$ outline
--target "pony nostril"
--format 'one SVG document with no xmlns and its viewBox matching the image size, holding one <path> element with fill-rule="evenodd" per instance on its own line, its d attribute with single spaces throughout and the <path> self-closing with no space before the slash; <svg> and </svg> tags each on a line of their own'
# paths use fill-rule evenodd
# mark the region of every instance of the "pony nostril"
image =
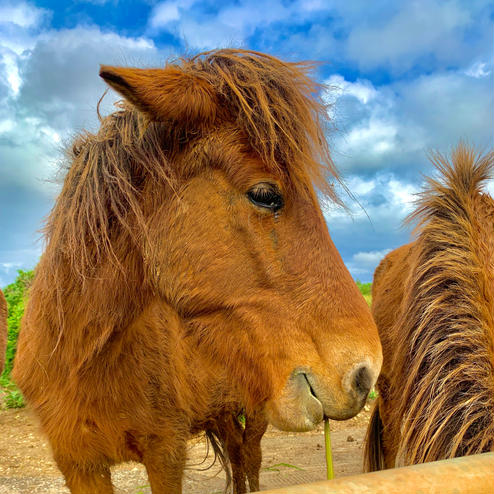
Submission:
<svg viewBox="0 0 494 494">
<path fill-rule="evenodd" d="M 362 397 L 366 397 L 370 390 L 372 385 L 372 375 L 367 366 L 362 366 L 355 369 L 351 383 L 352 383 L 352 387 L 357 394 Z"/>
</svg>

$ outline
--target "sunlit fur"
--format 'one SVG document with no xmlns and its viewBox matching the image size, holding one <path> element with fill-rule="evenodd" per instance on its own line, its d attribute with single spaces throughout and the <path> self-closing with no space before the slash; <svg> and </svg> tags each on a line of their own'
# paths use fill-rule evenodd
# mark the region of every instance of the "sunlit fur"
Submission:
<svg viewBox="0 0 494 494">
<path fill-rule="evenodd" d="M 383 367 L 378 382 L 379 397 L 369 426 L 365 457 L 367 471 L 413 464 L 490 451 L 494 448 L 494 209 L 494 200 L 482 190 L 483 183 L 493 174 L 494 154 L 479 155 L 465 145 L 459 145 L 452 154 L 451 162 L 439 154 L 432 154 L 432 160 L 440 177 L 427 179 L 428 186 L 421 195 L 416 210 L 408 221 L 419 220 L 416 240 L 388 254 L 374 274 L 372 311 L 379 331 L 383 347 Z"/>
<path fill-rule="evenodd" d="M 4 368 L 6 355 L 7 335 L 7 304 L 6 300 L 2 291 L 0 289 L 0 374 Z"/>
<path fill-rule="evenodd" d="M 264 405 L 270 421 L 293 431 L 313 428 L 323 414 L 342 419 L 356 414 L 366 399 L 349 388 L 345 376 L 363 362 L 369 367 L 369 384 L 378 376 L 382 355 L 372 316 L 330 238 L 313 186 L 335 198 L 330 184 L 337 179 L 324 136 L 325 109 L 317 97 L 318 86 L 307 76 L 308 65 L 285 63 L 266 55 L 244 51 L 222 50 L 180 60 L 161 69 L 101 68 L 101 77 L 128 100 L 116 112 L 103 119 L 98 133 L 81 135 L 70 148 L 65 183 L 46 224 L 46 248 L 36 270 L 19 337 L 14 377 L 39 419 L 72 494 L 113 492 L 109 466 L 131 459 L 145 464 L 153 494 L 181 492 L 181 478 L 186 459 L 186 441 L 194 431 L 204 430 L 213 419 L 244 408 L 248 416 Z M 284 207 L 277 213 L 250 203 L 247 193 L 252 186 L 267 181 L 276 185 L 283 195 Z M 300 369 L 311 374 L 319 402 L 300 378 L 290 379 Z M 306 411 L 306 403 L 319 405 Z"/>
</svg>

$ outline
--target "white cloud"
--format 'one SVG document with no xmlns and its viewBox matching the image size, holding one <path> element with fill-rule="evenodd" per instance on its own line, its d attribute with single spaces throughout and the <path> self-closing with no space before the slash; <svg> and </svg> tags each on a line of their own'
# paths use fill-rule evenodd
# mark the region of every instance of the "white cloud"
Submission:
<svg viewBox="0 0 494 494">
<path fill-rule="evenodd" d="M 360 251 L 354 254 L 346 263 L 346 265 L 354 278 L 358 278 L 363 276 L 365 281 L 370 281 L 375 270 L 380 261 L 392 250 L 390 249 L 384 249 L 376 251 Z"/>
<path fill-rule="evenodd" d="M 459 68 L 471 64 L 474 59 L 492 60 L 492 3 L 487 0 L 415 0 L 411 2 L 392 2 L 388 0 L 379 0 L 371 4 L 362 0 L 346 2 L 317 2 L 321 8 L 316 12 L 302 12 L 298 1 L 299 16 L 309 20 L 310 29 L 293 30 L 293 22 L 284 29 L 256 31 L 256 43 L 259 38 L 268 41 L 277 51 L 298 57 L 321 60 L 367 71 L 383 70 L 394 75 L 402 75 L 419 71 L 429 72 Z"/>
<path fill-rule="evenodd" d="M 166 26 L 169 22 L 179 20 L 180 17 L 178 5 L 178 2 L 164 2 L 156 6 L 151 20 L 151 24 L 153 27 Z"/>
<path fill-rule="evenodd" d="M 50 12 L 44 9 L 35 7 L 33 4 L 25 2 L 7 2 L 0 6 L 0 54 L 4 59 L 6 55 L 14 56 L 20 56 L 27 50 L 33 47 L 36 41 L 38 35 L 43 26 L 50 16 Z"/>
<path fill-rule="evenodd" d="M 83 129 L 96 130 L 98 125 L 96 106 L 99 99 L 105 89 L 105 85 L 98 75 L 100 63 L 114 64 L 161 65 L 161 56 L 151 40 L 144 38 L 132 38 L 102 31 L 97 27 L 77 28 L 58 31 L 45 31 L 36 36 L 33 46 L 20 56 L 11 51 L 4 52 L 3 63 L 0 67 L 0 80 L 10 84 L 10 91 L 0 107 L 2 114 L 10 116 L 0 122 L 0 133 L 2 137 L 0 144 L 0 179 L 15 184 L 25 184 L 52 198 L 58 189 L 47 182 L 55 177 L 64 144 L 72 139 L 73 135 Z M 101 109 L 103 114 L 111 111 L 113 102 L 120 97 L 111 92 L 105 99 Z"/>
<path fill-rule="evenodd" d="M 325 85 L 329 86 L 329 91 L 326 92 L 324 98 L 330 103 L 334 103 L 336 99 L 342 96 L 353 96 L 365 105 L 371 100 L 375 98 L 377 94 L 377 91 L 371 82 L 367 80 L 358 80 L 353 83 L 344 79 L 344 77 L 338 74 L 335 74 L 325 81 Z"/>
<path fill-rule="evenodd" d="M 409 214 L 414 209 L 417 196 L 419 191 L 417 186 L 394 179 L 390 179 L 389 182 L 389 192 L 391 196 L 391 200 L 390 202 L 398 207 L 401 213 Z"/>
<path fill-rule="evenodd" d="M 271 0 L 266 8 L 259 8 L 259 3 L 255 0 L 244 0 L 229 3 L 199 2 L 195 0 L 180 1 L 174 0 L 169 0 L 159 3 L 155 6 L 149 20 L 149 28 L 153 31 L 166 30 L 176 35 L 184 40 L 185 45 L 200 49 L 209 49 L 235 45 L 242 45 L 246 43 L 248 38 L 274 24 L 280 23 L 296 25 L 309 20 L 313 21 L 320 12 L 327 11 L 331 8 L 327 3 L 320 0 L 299 0 L 291 2 L 284 2 L 280 0 Z"/>
<path fill-rule="evenodd" d="M 18 94 L 21 84 L 21 79 L 19 73 L 17 62 L 17 57 L 12 53 L 4 53 L 2 60 L 5 67 L 5 72 L 6 78 L 10 86 L 11 91 L 16 95 Z"/>
<path fill-rule="evenodd" d="M 352 260 L 357 263 L 367 266 L 374 266 L 387 254 L 392 250 L 390 249 L 384 249 L 379 251 L 359 252 L 352 256 Z"/>
<path fill-rule="evenodd" d="M 346 137 L 347 147 L 355 152 L 364 152 L 373 156 L 385 154 L 395 150 L 396 146 L 396 138 L 398 131 L 397 127 L 392 123 L 376 118 L 371 118 L 362 125 L 355 125 Z"/>
<path fill-rule="evenodd" d="M 464 53 L 466 49 L 462 34 L 474 25 L 473 14 L 470 8 L 456 1 L 426 0 L 415 1 L 402 3 L 391 17 L 384 17 L 378 22 L 369 23 L 361 22 L 358 27 L 351 32 L 347 40 L 348 56 L 362 67 L 367 68 L 379 66 L 388 66 L 394 70 L 408 70 L 422 57 L 431 55 L 445 63 L 456 62 Z"/>
<path fill-rule="evenodd" d="M 354 82 L 346 80 L 340 75 L 334 75 L 325 82 L 333 87 L 324 96 L 325 100 L 333 105 L 331 109 L 334 126 L 339 131 L 331 135 L 333 155 L 336 162 L 345 173 L 369 173 L 386 168 L 399 173 L 409 173 L 413 170 L 417 173 L 428 168 L 426 153 L 431 148 L 447 152 L 461 139 L 481 148 L 490 147 L 492 138 L 492 123 L 494 119 L 494 95 L 492 88 L 494 81 L 492 72 L 482 77 L 472 77 L 466 74 L 465 68 L 454 71 L 440 72 L 420 76 L 414 79 L 400 80 L 381 86 L 375 86 L 369 81 L 361 79 Z"/>
<path fill-rule="evenodd" d="M 494 179 L 490 179 L 492 180 L 488 180 L 485 185 L 485 192 L 487 192 L 490 196 L 494 198 Z"/>
<path fill-rule="evenodd" d="M 2 262 L 4 263 L 0 263 L 0 265 L 6 272 L 10 271 L 11 269 L 20 267 L 23 264 L 20 262 Z"/>
<path fill-rule="evenodd" d="M 439 148 L 446 152 L 461 139 L 465 140 L 480 147 L 491 146 L 492 140 L 492 123 L 494 119 L 494 106 L 493 77 L 473 78 L 465 75 L 462 70 L 425 75 L 406 83 L 398 83 L 394 86 L 400 94 L 400 102 L 396 109 L 399 115 L 403 115 L 403 123 L 407 128 L 411 125 L 422 128 L 423 143 L 425 147 Z"/>
<path fill-rule="evenodd" d="M 486 70 L 486 69 L 488 65 L 486 62 L 475 62 L 470 68 L 465 71 L 465 74 L 471 77 L 478 78 L 486 77 L 490 75 L 492 71 L 490 70 Z"/>
<path fill-rule="evenodd" d="M 28 270 L 29 269 L 33 269 L 41 254 L 41 246 L 37 248 L 33 248 L 10 250 L 0 250 L 0 288 L 4 287 L 15 279 L 17 271 L 20 269 Z"/>
<path fill-rule="evenodd" d="M 352 193 L 358 197 L 362 197 L 370 193 L 372 193 L 375 188 L 377 183 L 375 178 L 367 179 L 362 178 L 358 176 L 351 176 L 347 181 Z"/>
<path fill-rule="evenodd" d="M 0 25 L 13 24 L 22 28 L 30 28 L 38 26 L 41 22 L 43 18 L 48 12 L 44 9 L 38 8 L 32 4 L 23 2 L 17 2 L 15 3 L 7 3 L 0 6 Z"/>
<path fill-rule="evenodd" d="M 94 128 L 97 124 L 96 105 L 106 86 L 98 76 L 99 64 L 132 65 L 145 66 L 161 64 L 161 57 L 153 42 L 146 38 L 133 38 L 120 36 L 114 33 L 103 32 L 95 27 L 86 28 L 78 27 L 71 30 L 49 31 L 40 35 L 29 56 L 20 61 L 19 71 L 22 81 L 18 101 L 25 112 L 44 121 L 64 139 L 84 128 Z M 111 92 L 103 102 L 103 112 L 109 111 L 117 96 Z"/>
<path fill-rule="evenodd" d="M 348 264 L 350 269 L 355 273 L 362 273 L 373 272 L 379 263 L 392 249 L 384 249 L 378 251 L 358 252 L 352 256 L 351 260 Z"/>
<path fill-rule="evenodd" d="M 347 211 L 329 203 L 323 203 L 323 211 L 329 223 L 334 225 L 335 221 L 342 224 L 350 223 L 356 220 L 363 219 L 369 220 L 373 223 L 388 222 L 390 218 L 394 218 L 393 222 L 398 225 L 413 208 L 415 197 L 420 189 L 420 185 L 412 183 L 400 178 L 394 174 L 381 172 L 366 178 L 356 175 L 347 176 L 345 183 L 351 194 L 355 197 L 356 201 L 346 197 Z M 345 200 L 345 192 L 340 192 L 341 197 Z"/>
<path fill-rule="evenodd" d="M 56 131 L 37 118 L 29 117 L 12 121 L 3 121 L 0 146 L 1 163 L 0 168 L 0 180 L 9 183 L 13 186 L 16 184 L 30 187 L 49 197 L 54 197 L 57 190 L 55 186 L 47 182 L 55 177 L 61 152 L 61 140 Z"/>
<path fill-rule="evenodd" d="M 15 126 L 15 122 L 11 119 L 5 119 L 0 121 L 0 135 L 6 133 L 7 133 L 13 130 Z"/>
<path fill-rule="evenodd" d="M 411 129 L 404 129 L 402 120 L 398 114 L 398 104 L 397 100 L 399 96 L 390 86 L 376 87 L 368 80 L 359 80 L 353 83 L 346 80 L 340 75 L 335 75 L 325 82 L 333 88 L 338 87 L 342 90 L 332 89 L 323 97 L 332 104 L 331 111 L 335 126 L 339 131 L 332 136 L 332 147 L 335 159 L 342 170 L 346 173 L 353 173 L 358 170 L 370 171 L 380 169 L 384 163 L 396 165 L 396 157 L 408 150 L 417 149 L 417 140 L 412 144 L 406 137 L 412 134 Z M 417 130 L 413 128 L 413 133 L 417 135 Z"/>
<path fill-rule="evenodd" d="M 189 0 L 185 2 L 180 2 L 173 0 L 169 0 L 156 5 L 149 20 L 149 25 L 152 30 L 166 30 L 173 33 L 182 38 L 187 46 L 202 49 L 210 49 L 224 46 L 239 45 L 258 28 L 288 17 L 290 10 L 277 0 L 270 3 L 269 9 L 259 10 L 258 5 L 251 0 L 245 0 L 233 5 L 224 5 L 212 12 L 205 12 L 196 0 Z"/>
<path fill-rule="evenodd" d="M 170 23 L 178 21 L 198 0 L 166 0 L 168 1 L 161 2 L 155 5 L 152 11 L 149 21 L 150 26 L 156 29 L 168 27 Z"/>
</svg>

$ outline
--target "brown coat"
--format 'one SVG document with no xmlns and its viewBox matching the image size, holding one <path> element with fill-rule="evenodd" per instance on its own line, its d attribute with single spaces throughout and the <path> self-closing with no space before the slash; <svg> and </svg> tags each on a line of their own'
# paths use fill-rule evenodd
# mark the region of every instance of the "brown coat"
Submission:
<svg viewBox="0 0 494 494">
<path fill-rule="evenodd" d="M 162 69 L 134 69 L 102 66 L 100 76 L 128 101 L 101 122 L 100 132 L 79 137 L 69 152 L 68 174 L 46 227 L 46 249 L 37 268 L 22 324 L 13 376 L 40 420 L 71 493 L 111 493 L 110 465 L 132 459 L 145 464 L 153 493 L 180 493 L 188 436 L 219 417 L 245 407 L 247 415 L 264 406 L 267 419 L 278 427 L 293 430 L 312 430 L 324 415 L 342 419 L 358 413 L 379 371 L 382 351 L 370 312 L 330 238 L 314 186 L 336 198 L 327 179 L 338 180 L 322 130 L 326 110 L 317 97 L 318 86 L 307 76 L 308 65 L 285 63 L 267 55 L 239 50 L 220 50 L 181 60 Z"/>
<path fill-rule="evenodd" d="M 410 219 L 419 219 L 416 241 L 390 252 L 377 268 L 374 277 L 372 310 L 383 345 L 383 368 L 377 384 L 379 395 L 369 428 L 365 454 L 367 469 L 372 470 L 412 464 L 489 451 L 494 448 L 494 287 L 494 200 L 482 190 L 483 182 L 493 175 L 494 157 L 492 153 L 482 156 L 460 144 L 453 153 L 451 163 L 439 155 L 433 155 L 433 161 L 439 173 L 439 179 L 428 179 L 428 188 L 422 193 L 417 209 Z"/>
</svg>

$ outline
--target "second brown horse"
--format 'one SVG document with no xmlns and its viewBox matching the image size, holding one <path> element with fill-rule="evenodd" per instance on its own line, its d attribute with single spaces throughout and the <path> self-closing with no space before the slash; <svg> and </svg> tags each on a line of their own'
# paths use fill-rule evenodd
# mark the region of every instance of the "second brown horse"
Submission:
<svg viewBox="0 0 494 494">
<path fill-rule="evenodd" d="M 452 154 L 451 162 L 439 154 L 432 155 L 439 179 L 428 179 L 428 187 L 422 194 L 416 211 L 410 219 L 419 219 L 416 240 L 389 253 L 378 267 L 374 275 L 372 309 L 383 346 L 383 367 L 377 386 L 379 394 L 368 431 L 365 455 L 367 471 L 413 464 L 490 451 L 494 447 L 494 200 L 482 191 L 483 183 L 492 176 L 494 157 L 492 153 L 481 156 L 462 144 Z"/>
</svg>

